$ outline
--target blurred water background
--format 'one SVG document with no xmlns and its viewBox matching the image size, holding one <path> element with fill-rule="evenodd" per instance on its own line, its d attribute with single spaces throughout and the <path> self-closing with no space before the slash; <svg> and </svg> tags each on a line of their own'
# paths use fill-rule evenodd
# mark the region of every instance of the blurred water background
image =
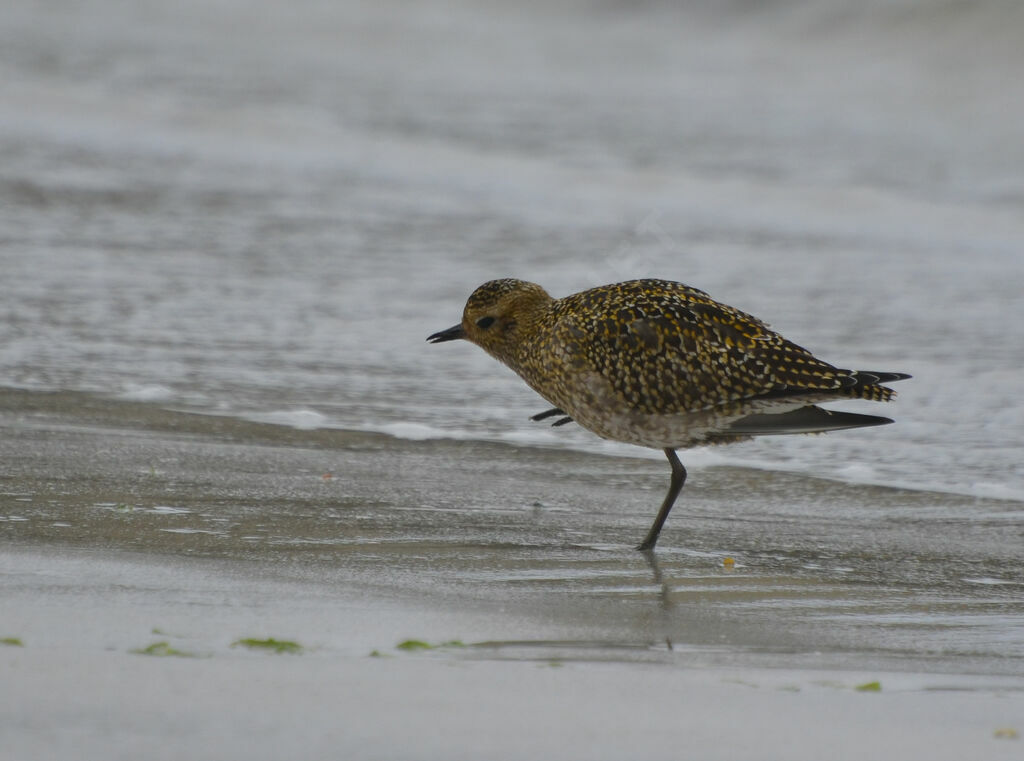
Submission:
<svg viewBox="0 0 1024 761">
<path fill-rule="evenodd" d="M 1024 429 L 1024 177 L 1023 6 L 1013 0 L 963 3 L 928 0 L 725 2 L 298 2 L 72 0 L 15 3 L 0 20 L 0 384 L 27 389 L 77 390 L 293 425 L 373 430 L 411 438 L 452 437 L 640 454 L 571 429 L 551 431 L 526 421 L 544 402 L 472 347 L 428 347 L 423 337 L 458 320 L 467 293 L 487 279 L 509 275 L 537 281 L 556 296 L 614 280 L 652 276 L 684 281 L 765 319 L 786 335 L 839 365 L 912 372 L 891 412 L 898 426 L 828 437 L 777 439 L 688 456 L 691 464 L 737 463 L 976 496 L 1024 499 L 1021 439 Z"/>
</svg>

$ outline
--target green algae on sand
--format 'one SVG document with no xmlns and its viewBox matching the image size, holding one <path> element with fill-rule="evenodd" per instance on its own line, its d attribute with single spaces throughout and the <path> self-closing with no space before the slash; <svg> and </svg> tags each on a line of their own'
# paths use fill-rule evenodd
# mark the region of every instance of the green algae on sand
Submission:
<svg viewBox="0 0 1024 761">
<path fill-rule="evenodd" d="M 253 638 L 241 638 L 232 643 L 232 647 L 245 647 L 251 649 L 270 651 L 279 654 L 283 653 L 296 654 L 303 652 L 304 648 L 297 642 L 272 638 L 261 639 Z"/>
</svg>

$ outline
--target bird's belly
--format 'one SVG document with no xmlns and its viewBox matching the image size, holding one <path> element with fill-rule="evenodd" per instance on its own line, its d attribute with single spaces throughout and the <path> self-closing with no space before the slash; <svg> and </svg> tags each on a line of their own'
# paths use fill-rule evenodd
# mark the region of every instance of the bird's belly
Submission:
<svg viewBox="0 0 1024 761">
<path fill-rule="evenodd" d="M 788 411 L 807 403 L 802 398 L 723 400 L 720 404 L 697 410 L 681 410 L 677 408 L 649 411 L 643 409 L 642 400 L 629 400 L 622 397 L 605 378 L 595 372 L 577 369 L 577 371 L 557 378 L 537 377 L 520 372 L 528 384 L 582 427 L 604 438 L 656 449 L 692 447 L 710 443 L 720 444 L 750 438 L 745 435 L 731 435 L 727 432 L 731 424 L 750 414 Z"/>
<path fill-rule="evenodd" d="M 573 373 L 550 378 L 519 372 L 525 381 L 549 401 L 570 416 L 577 424 L 603 438 L 655 449 L 692 447 L 705 443 L 709 435 L 726 427 L 742 414 L 723 415 L 721 410 L 646 412 L 640 410 L 618 395 L 608 382 L 597 373 L 578 370 Z"/>
<path fill-rule="evenodd" d="M 795 409 L 810 401 L 801 398 L 779 399 L 751 399 L 723 402 L 717 405 L 697 410 L 670 409 L 663 411 L 648 411 L 637 408 L 618 396 L 605 381 L 595 374 L 576 386 L 571 393 L 552 401 L 581 426 L 604 438 L 656 449 L 685 448 L 707 444 L 719 444 L 748 439 L 747 435 L 729 434 L 729 427 L 738 420 L 755 413 L 781 413 Z"/>
<path fill-rule="evenodd" d="M 574 420 L 583 427 L 604 438 L 645 447 L 660 449 L 671 448 L 685 448 L 708 443 L 709 436 L 724 431 L 728 425 L 744 415 L 737 413 L 725 415 L 713 410 L 664 414 L 646 414 L 634 411 L 587 410 L 577 409 L 571 413 Z"/>
</svg>

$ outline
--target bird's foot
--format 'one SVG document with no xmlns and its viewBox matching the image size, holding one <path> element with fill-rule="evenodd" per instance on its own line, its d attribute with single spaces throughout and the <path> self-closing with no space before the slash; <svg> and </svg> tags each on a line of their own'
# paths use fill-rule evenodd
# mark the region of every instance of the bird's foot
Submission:
<svg viewBox="0 0 1024 761">
<path fill-rule="evenodd" d="M 550 424 L 554 427 L 561 426 L 574 421 L 571 417 L 566 415 L 564 411 L 556 407 L 537 414 L 530 417 L 530 419 L 534 421 L 540 421 L 556 415 L 564 416 Z"/>
</svg>

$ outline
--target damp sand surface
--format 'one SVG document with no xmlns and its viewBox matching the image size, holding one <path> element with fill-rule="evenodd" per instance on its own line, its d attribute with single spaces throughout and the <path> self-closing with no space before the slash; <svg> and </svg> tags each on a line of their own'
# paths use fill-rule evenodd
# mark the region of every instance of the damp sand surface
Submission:
<svg viewBox="0 0 1024 761">
<path fill-rule="evenodd" d="M 18 759 L 105 758 L 580 758 L 917 758 L 1018 757 L 1024 712 L 1024 582 L 1019 503 L 833 482 L 792 474 L 713 466 L 694 473 L 653 557 L 633 551 L 666 488 L 666 463 L 483 442 L 401 440 L 378 434 L 289 428 L 77 394 L 6 390 L 0 396 L 0 563 L 4 686 L 0 696 L 5 752 Z"/>
<path fill-rule="evenodd" d="M 1020 3 L 918 1 L 723 3 L 321 2 L 82 0 L 72 3 L 7 3 L 0 32 L 0 759 L 665 759 L 1020 758 L 1022 750 L 1024 475 L 1021 465 L 1024 346 L 1007 326 L 1024 324 L 1024 242 Z M 554 429 L 527 420 L 548 405 L 471 345 L 427 346 L 425 337 L 456 322 L 467 294 L 484 281 L 509 275 L 539 283 L 556 296 L 639 276 L 680 280 L 767 321 L 789 338 L 841 366 L 911 372 L 894 405 L 842 408 L 894 417 L 896 425 L 820 437 L 781 437 L 683 454 L 690 478 L 652 560 L 634 551 L 665 491 L 669 470 L 661 455 L 602 441 L 572 425 Z"/>
</svg>

